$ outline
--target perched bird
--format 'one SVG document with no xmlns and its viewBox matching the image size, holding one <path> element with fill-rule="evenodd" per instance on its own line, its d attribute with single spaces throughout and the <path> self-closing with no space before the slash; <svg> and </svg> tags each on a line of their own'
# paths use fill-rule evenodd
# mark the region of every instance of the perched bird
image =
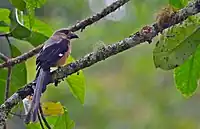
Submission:
<svg viewBox="0 0 200 129">
<path fill-rule="evenodd" d="M 50 68 L 53 67 L 57 66 L 61 66 L 65 64 L 66 60 L 71 52 L 71 47 L 70 40 L 79 37 L 74 33 L 72 32 L 67 29 L 62 29 L 55 31 L 51 37 L 45 42 L 43 47 L 39 53 L 37 57 L 36 62 L 37 67 L 36 68 L 37 72 L 35 81 L 36 83 L 36 85 L 34 89 L 34 93 L 32 98 L 32 102 L 30 106 L 30 108 L 25 119 L 25 123 L 29 123 L 31 121 L 35 122 L 37 117 L 38 109 L 39 107 L 41 94 L 46 90 L 46 86 L 48 85 L 51 80 Z"/>
</svg>

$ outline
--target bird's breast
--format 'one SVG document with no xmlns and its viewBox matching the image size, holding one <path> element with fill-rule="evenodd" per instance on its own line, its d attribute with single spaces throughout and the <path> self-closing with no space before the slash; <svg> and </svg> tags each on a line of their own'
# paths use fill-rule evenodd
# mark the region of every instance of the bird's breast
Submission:
<svg viewBox="0 0 200 129">
<path fill-rule="evenodd" d="M 57 66 L 61 66 L 65 64 L 67 59 L 69 56 L 71 52 L 71 45 L 69 43 L 68 50 L 68 51 L 63 54 L 65 55 L 59 55 L 63 57 L 57 62 Z"/>
</svg>

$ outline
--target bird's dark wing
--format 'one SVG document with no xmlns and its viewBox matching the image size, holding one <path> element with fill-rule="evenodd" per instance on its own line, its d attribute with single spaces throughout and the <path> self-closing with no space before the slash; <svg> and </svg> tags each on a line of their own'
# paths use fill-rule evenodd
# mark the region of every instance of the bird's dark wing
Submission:
<svg viewBox="0 0 200 129">
<path fill-rule="evenodd" d="M 43 48 L 38 55 L 37 59 L 36 60 L 37 69 L 42 68 L 44 70 L 49 70 L 51 66 L 52 67 L 55 66 L 58 60 L 62 58 L 64 56 L 65 52 L 67 52 L 69 48 L 68 46 L 69 42 L 69 40 L 65 39 L 54 39 L 50 38 L 52 39 L 47 40 Z"/>
</svg>

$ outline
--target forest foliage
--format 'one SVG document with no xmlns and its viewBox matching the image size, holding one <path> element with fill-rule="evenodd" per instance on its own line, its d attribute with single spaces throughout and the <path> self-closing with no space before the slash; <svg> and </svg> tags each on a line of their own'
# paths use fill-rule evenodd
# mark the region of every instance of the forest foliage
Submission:
<svg viewBox="0 0 200 129">
<path fill-rule="evenodd" d="M 190 97 L 194 94 L 196 90 L 198 85 L 198 81 L 200 77 L 200 48 L 199 44 L 200 38 L 200 27 L 199 29 L 200 21 L 198 14 L 197 16 L 192 16 L 183 22 L 163 31 L 153 51 L 153 57 L 154 63 L 156 68 L 160 68 L 164 70 L 173 70 L 174 74 L 174 78 L 176 85 L 177 89 L 186 97 Z M 27 42 L 35 47 L 43 43 L 50 37 L 53 32 L 51 26 L 45 23 L 41 20 L 35 17 L 35 10 L 41 7 L 45 4 L 46 0 L 9 0 L 12 5 L 13 5 L 13 9 L 0 8 L 0 31 L 2 34 L 6 34 L 6 36 L 2 36 L 2 38 L 11 37 L 15 39 L 27 41 Z M 56 115 L 47 117 L 48 122 L 52 125 L 54 129 L 58 129 L 61 128 L 66 129 L 70 129 L 74 127 L 75 123 L 69 117 L 67 107 L 62 107 L 61 104 L 53 103 L 47 103 L 48 110 L 44 108 L 45 114 Z M 85 96 L 85 89 L 86 85 L 83 71 L 79 71 L 79 74 L 75 73 L 65 79 L 68 84 L 70 90 L 74 97 L 78 99 L 82 105 L 84 104 Z M 23 63 L 16 65 L 12 68 L 12 72 L 10 94 L 11 95 L 27 83 L 27 63 Z M 11 58 L 18 56 L 22 54 L 21 48 L 20 44 L 14 44 L 7 42 L 2 42 L 0 45 L 0 52 Z M 6 85 L 7 69 L 0 69 L 0 102 L 3 103 L 4 101 L 4 95 L 5 87 L 1 87 Z M 169 0 L 169 5 L 178 10 L 184 7 L 188 4 L 189 0 Z M 30 129 L 35 128 L 40 128 L 39 122 L 36 124 L 31 124 L 26 127 Z M 75 60 L 71 56 L 67 62 L 69 63 Z M 53 112 L 57 110 L 61 108 L 61 106 L 63 110 L 58 110 L 61 112 Z M 1 64 L 4 60 L 0 60 Z"/>
</svg>

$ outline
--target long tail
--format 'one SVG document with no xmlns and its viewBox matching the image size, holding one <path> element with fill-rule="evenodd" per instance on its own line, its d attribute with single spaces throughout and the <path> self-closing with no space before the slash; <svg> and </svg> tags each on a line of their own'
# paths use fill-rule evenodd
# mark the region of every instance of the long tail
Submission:
<svg viewBox="0 0 200 129">
<path fill-rule="evenodd" d="M 42 68 L 41 70 L 40 68 L 39 73 L 37 76 L 36 82 L 36 86 L 34 90 L 34 93 L 32 101 L 31 106 L 27 115 L 26 120 L 25 118 L 25 123 L 29 123 L 32 119 L 33 122 L 35 122 L 37 117 L 40 101 L 40 98 L 42 94 L 46 88 L 47 83 L 48 85 L 49 77 L 49 71 L 44 71 Z"/>
</svg>

